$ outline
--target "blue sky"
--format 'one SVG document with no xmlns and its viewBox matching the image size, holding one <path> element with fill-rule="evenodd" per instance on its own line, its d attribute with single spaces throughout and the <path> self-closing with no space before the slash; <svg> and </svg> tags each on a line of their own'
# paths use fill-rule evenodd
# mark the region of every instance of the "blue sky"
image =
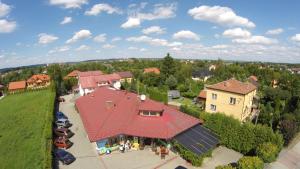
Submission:
<svg viewBox="0 0 300 169">
<path fill-rule="evenodd" d="M 149 58 L 162 58 L 168 51 L 173 56 L 177 58 L 204 59 L 222 59 L 256 61 L 265 61 L 299 63 L 300 59 L 300 1 L 295 0 L 287 1 L 272 0 L 230 1 L 192 0 L 172 1 L 168 0 L 160 1 L 111 1 L 89 0 L 28 0 L 24 1 L 16 0 L 0 0 L 0 68 L 33 64 L 98 59 L 138 57 Z"/>
</svg>

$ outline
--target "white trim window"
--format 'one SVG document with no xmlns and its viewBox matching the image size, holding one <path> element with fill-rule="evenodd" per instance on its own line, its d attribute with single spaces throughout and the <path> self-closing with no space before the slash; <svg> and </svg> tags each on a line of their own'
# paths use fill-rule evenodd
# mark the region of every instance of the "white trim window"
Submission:
<svg viewBox="0 0 300 169">
<path fill-rule="evenodd" d="M 213 100 L 217 100 L 217 94 L 213 93 L 212 94 L 212 98 Z"/>
<path fill-rule="evenodd" d="M 211 111 L 216 111 L 216 107 L 217 109 L 216 105 L 212 104 L 210 106 Z"/>
<path fill-rule="evenodd" d="M 236 103 L 236 98 L 232 97 L 230 97 L 230 103 L 231 105 L 235 105 Z"/>
</svg>

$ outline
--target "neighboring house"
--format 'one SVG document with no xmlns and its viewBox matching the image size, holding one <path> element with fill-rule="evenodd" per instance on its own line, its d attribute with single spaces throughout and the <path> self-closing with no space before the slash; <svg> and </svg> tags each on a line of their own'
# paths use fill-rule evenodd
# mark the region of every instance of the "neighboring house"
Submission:
<svg viewBox="0 0 300 169">
<path fill-rule="evenodd" d="M 134 142 L 132 148 L 139 148 L 139 146 L 150 145 L 157 139 L 167 142 L 171 141 L 173 139 L 198 155 L 203 154 L 210 150 L 218 144 L 218 140 L 217 136 L 207 129 L 203 127 L 201 121 L 198 119 L 183 113 L 162 103 L 149 99 L 144 95 L 139 96 L 137 94 L 126 91 L 116 90 L 106 87 L 102 87 L 97 89 L 91 94 L 78 98 L 75 103 L 90 141 L 95 143 L 95 147 L 100 154 L 105 153 L 107 149 L 112 150 L 119 149 L 119 144 L 126 142 L 130 140 Z"/>
<path fill-rule="evenodd" d="M 77 80 L 80 72 L 81 71 L 75 70 L 71 72 L 63 79 L 73 78 L 77 78 Z"/>
<path fill-rule="evenodd" d="M 86 95 L 92 92 L 97 88 L 104 86 L 109 86 L 119 90 L 121 87 L 121 83 L 120 81 L 121 77 L 117 74 L 116 73 L 110 74 L 103 74 L 98 72 L 88 73 L 84 72 L 80 72 L 79 75 L 78 85 L 79 87 L 79 92 L 81 96 Z"/>
<path fill-rule="evenodd" d="M 27 81 L 27 88 L 30 89 L 38 88 L 42 88 L 46 87 L 50 85 L 50 76 L 45 74 L 36 74 L 38 75 L 34 75 L 30 77 Z"/>
<path fill-rule="evenodd" d="M 126 71 L 122 72 L 116 72 L 116 74 L 117 74 L 121 77 L 120 82 L 122 83 L 126 81 L 126 82 L 131 83 L 131 82 L 133 78 L 133 74 L 129 71 Z"/>
<path fill-rule="evenodd" d="M 250 83 L 254 85 L 258 88 L 259 86 L 258 78 L 255 76 L 253 75 L 249 77 L 248 80 Z"/>
<path fill-rule="evenodd" d="M 0 97 L 4 96 L 4 86 L 0 84 Z"/>
<path fill-rule="evenodd" d="M 103 75 L 103 72 L 101 71 L 87 71 L 85 72 L 80 72 L 78 73 L 79 77 L 83 77 L 96 76 Z"/>
<path fill-rule="evenodd" d="M 172 99 L 176 99 L 180 98 L 181 94 L 180 96 L 180 91 L 176 90 L 170 90 L 169 89 L 168 94 L 169 101 L 172 101 Z"/>
<path fill-rule="evenodd" d="M 256 93 L 257 87 L 250 83 L 244 83 L 234 79 L 229 80 L 225 81 L 212 85 L 206 86 L 206 104 L 205 111 L 211 113 L 215 113 L 217 112 L 224 113 L 227 115 L 232 116 L 237 119 L 244 122 L 247 118 L 252 119 L 257 115 L 258 111 L 256 103 L 257 101 Z"/>
<path fill-rule="evenodd" d="M 271 81 L 271 85 L 273 88 L 277 88 L 278 86 L 278 80 L 274 79 Z"/>
<path fill-rule="evenodd" d="M 150 68 L 146 68 L 144 69 L 144 73 L 151 73 L 160 74 L 160 69 L 156 68 L 157 67 L 152 67 Z"/>
<path fill-rule="evenodd" d="M 204 82 L 208 81 L 206 80 L 208 79 L 212 76 L 212 72 L 207 69 L 200 69 L 202 70 L 193 71 L 192 74 L 192 79 L 196 81 L 200 81 L 200 80 Z"/>
<path fill-rule="evenodd" d="M 204 90 L 200 91 L 199 95 L 197 97 L 197 101 L 200 105 L 200 108 L 204 110 L 205 109 L 205 105 L 206 101 L 207 92 L 204 88 Z"/>
<path fill-rule="evenodd" d="M 24 91 L 26 88 L 26 81 L 17 81 L 13 82 L 10 82 L 8 86 L 8 89 L 9 93 L 13 93 L 21 91 Z"/>
<path fill-rule="evenodd" d="M 300 74 L 300 68 L 291 68 L 290 71 L 294 74 Z"/>
</svg>

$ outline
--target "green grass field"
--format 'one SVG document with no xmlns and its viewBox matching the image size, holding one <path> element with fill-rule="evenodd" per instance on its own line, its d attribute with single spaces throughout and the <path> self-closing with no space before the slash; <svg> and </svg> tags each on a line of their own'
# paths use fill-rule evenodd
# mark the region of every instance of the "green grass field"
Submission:
<svg viewBox="0 0 300 169">
<path fill-rule="evenodd" d="M 55 95 L 50 88 L 45 90 L 28 92 L 14 95 L 10 95 L 0 100 L 0 169 L 30 169 L 51 168 L 51 145 L 53 112 Z"/>
</svg>

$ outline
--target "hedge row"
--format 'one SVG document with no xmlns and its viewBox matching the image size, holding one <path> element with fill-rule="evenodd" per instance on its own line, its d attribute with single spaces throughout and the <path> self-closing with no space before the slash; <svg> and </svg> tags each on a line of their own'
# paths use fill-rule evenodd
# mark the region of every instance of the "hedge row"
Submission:
<svg viewBox="0 0 300 169">
<path fill-rule="evenodd" d="M 180 111 L 190 115 L 196 118 L 199 118 L 200 114 L 200 111 L 196 110 L 189 106 L 185 105 L 181 105 L 180 107 Z"/>
<path fill-rule="evenodd" d="M 149 94 L 149 98 L 157 101 L 162 102 L 166 104 L 168 103 L 168 97 L 167 92 L 159 90 L 160 89 L 152 88 L 147 88 L 147 93 Z"/>
<path fill-rule="evenodd" d="M 244 154 L 250 154 L 254 155 L 257 147 L 263 143 L 271 143 L 277 146 L 277 154 L 282 148 L 283 144 L 283 140 L 282 135 L 278 133 L 274 133 L 270 127 L 259 125 L 255 125 L 251 123 L 245 123 L 243 124 L 239 121 L 233 118 L 220 113 L 211 114 L 202 112 L 199 117 L 205 121 L 204 126 L 212 130 L 218 135 L 220 139 L 220 143 L 231 149 L 235 150 Z"/>
</svg>

